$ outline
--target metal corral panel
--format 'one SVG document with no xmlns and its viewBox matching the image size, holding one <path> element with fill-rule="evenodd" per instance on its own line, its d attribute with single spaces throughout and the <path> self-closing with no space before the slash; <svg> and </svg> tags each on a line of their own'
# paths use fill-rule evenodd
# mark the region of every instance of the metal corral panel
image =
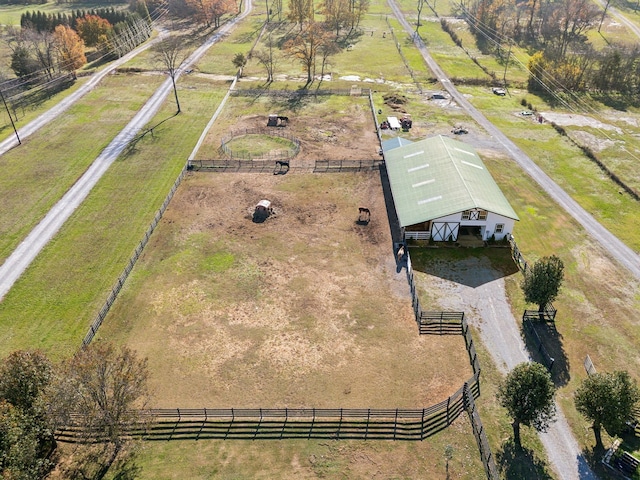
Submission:
<svg viewBox="0 0 640 480">
<path fill-rule="evenodd" d="M 516 220 L 518 217 L 476 152 L 470 145 L 443 136 L 438 136 L 398 147 L 384 152 L 386 164 L 395 206 L 401 226 L 408 226 L 476 208 Z"/>
</svg>

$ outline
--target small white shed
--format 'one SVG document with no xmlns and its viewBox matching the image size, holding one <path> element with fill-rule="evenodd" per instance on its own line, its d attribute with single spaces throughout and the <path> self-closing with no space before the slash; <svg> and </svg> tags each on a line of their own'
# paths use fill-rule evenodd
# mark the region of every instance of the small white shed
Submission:
<svg viewBox="0 0 640 480">
<path fill-rule="evenodd" d="M 397 117 L 393 116 L 388 116 L 387 119 L 389 126 L 391 130 L 400 130 L 401 126 L 401 124 Z"/>
</svg>

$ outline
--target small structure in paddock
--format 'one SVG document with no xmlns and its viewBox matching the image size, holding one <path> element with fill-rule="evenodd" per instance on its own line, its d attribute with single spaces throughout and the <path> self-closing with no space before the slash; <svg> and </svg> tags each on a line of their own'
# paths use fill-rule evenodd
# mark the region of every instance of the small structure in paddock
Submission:
<svg viewBox="0 0 640 480">
<path fill-rule="evenodd" d="M 263 223 L 269 216 L 273 214 L 273 209 L 269 200 L 264 199 L 259 201 L 256 205 L 254 210 L 252 219 L 254 223 Z"/>
<path fill-rule="evenodd" d="M 274 127 L 284 127 L 288 125 L 289 119 L 287 116 L 282 116 L 274 114 L 270 114 L 268 117 L 268 121 L 267 126 Z"/>
<path fill-rule="evenodd" d="M 371 216 L 370 211 L 368 208 L 360 207 L 359 210 L 359 214 L 358 219 L 356 223 L 360 225 L 367 225 L 370 221 Z"/>
</svg>

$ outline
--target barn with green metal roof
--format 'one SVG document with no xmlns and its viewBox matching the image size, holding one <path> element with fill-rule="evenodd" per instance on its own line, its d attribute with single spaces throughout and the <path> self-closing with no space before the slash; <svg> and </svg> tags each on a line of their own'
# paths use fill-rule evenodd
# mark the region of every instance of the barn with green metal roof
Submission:
<svg viewBox="0 0 640 480">
<path fill-rule="evenodd" d="M 498 240 L 511 233 L 518 217 L 473 147 L 459 141 L 443 136 L 437 136 L 407 144 L 400 142 L 383 151 L 394 202 L 400 225 L 404 231 L 405 239 L 432 239 L 436 241 L 456 241 L 460 235 L 470 235 L 485 241 L 493 237 Z"/>
</svg>

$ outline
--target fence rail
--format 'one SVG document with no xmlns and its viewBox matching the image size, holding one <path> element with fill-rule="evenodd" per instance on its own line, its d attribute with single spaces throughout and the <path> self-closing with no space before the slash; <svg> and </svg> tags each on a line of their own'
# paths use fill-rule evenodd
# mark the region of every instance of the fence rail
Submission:
<svg viewBox="0 0 640 480">
<path fill-rule="evenodd" d="M 188 163 L 188 169 L 198 171 L 234 172 L 272 173 L 277 171 L 276 162 L 269 160 L 190 160 Z"/>
<path fill-rule="evenodd" d="M 314 173 L 320 173 L 343 172 L 347 171 L 351 172 L 370 171 L 377 170 L 383 162 L 382 159 L 369 159 L 367 160 L 316 160 L 314 169 L 313 170 Z"/>
<path fill-rule="evenodd" d="M 178 176 L 160 208 L 157 212 L 153 220 L 130 258 L 128 263 L 119 277 L 108 296 L 105 302 L 92 323 L 82 342 L 82 348 L 86 348 L 92 341 L 118 295 L 142 252 L 147 244 L 149 239 L 162 217 L 171 200 L 182 180 L 187 170 L 187 165 L 186 163 Z"/>
<path fill-rule="evenodd" d="M 290 409 L 161 409 L 140 411 L 142 422 L 123 427 L 124 436 L 143 438 L 147 440 L 211 439 L 290 439 L 294 438 L 384 440 L 405 440 L 420 441 L 444 429 L 457 419 L 471 401 L 479 396 L 478 374 L 474 374 L 458 391 L 445 400 L 425 409 L 320 409 L 312 408 Z M 63 442 L 99 442 L 107 440 L 101 431 L 88 432 L 83 428 L 80 416 L 74 416 L 70 424 L 56 429 L 56 440 Z"/>
<path fill-rule="evenodd" d="M 300 141 L 296 137 L 281 129 L 277 128 L 258 127 L 257 128 L 237 130 L 230 133 L 222 138 L 221 143 L 220 150 L 224 156 L 231 160 L 236 159 L 252 161 L 253 159 L 274 161 L 279 160 L 287 160 L 296 156 L 300 150 Z M 282 138 L 290 142 L 290 147 L 271 151 L 260 154 L 256 154 L 244 151 L 234 151 L 231 145 L 232 140 L 249 135 L 261 135 Z"/>
<path fill-rule="evenodd" d="M 436 334 L 443 335 L 447 334 L 456 335 L 460 335 L 463 333 L 462 324 L 464 317 L 464 312 L 439 312 L 421 311 L 418 322 L 420 334 Z"/>
<path fill-rule="evenodd" d="M 489 480 L 496 480 L 500 479 L 493 455 L 492 454 L 485 431 L 478 412 L 475 405 L 474 396 L 472 395 L 465 395 L 464 397 L 467 404 L 465 405 L 472 427 L 473 432 L 477 443 L 485 470 L 486 475 Z"/>
<path fill-rule="evenodd" d="M 538 320 L 549 322 L 555 322 L 555 319 L 557 311 L 553 305 L 550 303 L 545 306 L 544 311 L 534 310 L 525 310 L 523 316 L 523 317 L 533 321 Z"/>
</svg>

